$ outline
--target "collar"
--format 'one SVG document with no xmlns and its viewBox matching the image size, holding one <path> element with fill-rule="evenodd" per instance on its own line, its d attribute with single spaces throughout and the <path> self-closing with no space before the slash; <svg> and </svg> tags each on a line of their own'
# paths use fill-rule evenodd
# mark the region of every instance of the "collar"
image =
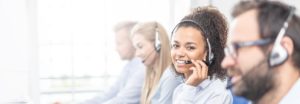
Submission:
<svg viewBox="0 0 300 104">
<path fill-rule="evenodd" d="M 299 95 L 300 89 L 300 78 L 298 78 L 298 79 L 291 89 L 289 91 L 285 97 L 279 102 L 282 104 L 288 104 L 295 103 L 299 104 L 300 102 L 299 97 L 300 93 Z"/>
</svg>

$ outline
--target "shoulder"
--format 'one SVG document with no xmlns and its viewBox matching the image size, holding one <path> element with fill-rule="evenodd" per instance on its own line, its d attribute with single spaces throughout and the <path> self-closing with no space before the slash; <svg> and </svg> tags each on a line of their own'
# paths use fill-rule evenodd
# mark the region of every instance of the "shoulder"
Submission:
<svg viewBox="0 0 300 104">
<path fill-rule="evenodd" d="M 217 78 L 218 79 L 213 79 L 211 84 L 209 88 L 210 89 L 212 90 L 214 94 L 219 95 L 231 96 L 230 90 L 229 92 L 226 88 L 226 84 L 227 84 L 225 80 L 224 81 Z"/>
<path fill-rule="evenodd" d="M 138 58 L 133 58 L 133 59 L 129 61 L 126 65 L 126 69 L 134 71 L 144 71 L 146 67 L 144 65 L 140 59 Z"/>
<path fill-rule="evenodd" d="M 176 76 L 174 72 L 169 68 L 167 68 L 163 73 L 161 79 L 161 81 L 171 81 L 180 82 L 176 80 Z"/>
<path fill-rule="evenodd" d="M 173 73 L 169 68 L 165 70 L 160 80 L 160 86 L 168 86 L 168 88 L 172 88 L 178 86 L 180 83 L 175 77 L 174 73 Z"/>
<path fill-rule="evenodd" d="M 122 73 L 122 75 L 132 79 L 135 80 L 141 80 L 139 79 L 134 79 L 137 78 L 142 78 L 143 81 L 145 74 L 145 70 L 146 70 L 144 65 L 141 63 L 140 59 L 136 58 L 134 58 L 128 62 L 123 68 Z M 125 80 L 124 78 L 123 80 Z"/>
<path fill-rule="evenodd" d="M 176 92 L 173 94 L 178 93 L 179 93 L 183 91 L 183 90 L 187 90 L 191 91 L 192 90 L 197 89 L 197 87 L 195 87 L 188 85 L 184 83 L 180 83 L 182 84 L 179 84 L 176 88 L 174 92 Z"/>
</svg>

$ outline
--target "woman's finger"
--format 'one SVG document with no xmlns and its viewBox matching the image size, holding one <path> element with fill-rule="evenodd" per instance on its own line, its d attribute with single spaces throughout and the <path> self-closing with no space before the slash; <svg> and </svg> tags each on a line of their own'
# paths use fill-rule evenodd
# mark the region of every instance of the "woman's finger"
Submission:
<svg viewBox="0 0 300 104">
<path fill-rule="evenodd" d="M 200 60 L 196 61 L 202 66 L 201 76 L 202 76 L 206 79 L 208 75 L 208 68 L 206 64 L 202 61 L 198 61 Z"/>
<path fill-rule="evenodd" d="M 192 67 L 189 69 L 193 71 L 191 76 L 198 77 L 199 77 L 197 68 L 193 67 Z"/>
<path fill-rule="evenodd" d="M 194 65 L 197 69 L 201 69 L 201 68 L 200 64 L 196 61 L 195 60 L 191 60 Z"/>
</svg>

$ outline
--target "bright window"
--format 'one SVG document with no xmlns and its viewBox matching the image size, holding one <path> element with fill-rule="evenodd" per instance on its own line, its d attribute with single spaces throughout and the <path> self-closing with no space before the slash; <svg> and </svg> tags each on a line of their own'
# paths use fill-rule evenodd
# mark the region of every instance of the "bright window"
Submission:
<svg viewBox="0 0 300 104">
<path fill-rule="evenodd" d="M 152 20 L 156 20 L 163 24 L 168 29 L 172 19 L 170 19 L 170 0 L 38 0 L 37 3 L 38 51 L 39 74 L 40 100 L 40 104 L 52 104 L 58 102 L 67 104 L 81 101 L 92 97 L 106 89 L 112 84 L 124 65 L 124 62 L 120 60 L 118 55 L 115 50 L 113 27 L 117 22 L 124 20 L 145 21 Z"/>
</svg>

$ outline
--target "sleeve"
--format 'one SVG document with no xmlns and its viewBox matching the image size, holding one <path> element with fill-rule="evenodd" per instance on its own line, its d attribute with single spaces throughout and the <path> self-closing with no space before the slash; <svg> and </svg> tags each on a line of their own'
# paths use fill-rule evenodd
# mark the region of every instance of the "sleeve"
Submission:
<svg viewBox="0 0 300 104">
<path fill-rule="evenodd" d="M 192 85 L 183 84 L 179 89 L 175 89 L 178 90 L 174 93 L 174 97 L 175 96 L 173 101 L 175 102 L 172 104 L 194 104 L 193 99 L 194 101 L 197 91 L 197 87 L 191 86 Z"/>
<path fill-rule="evenodd" d="M 121 84 L 122 79 L 126 76 L 122 75 L 120 76 L 119 76 L 117 80 L 109 89 L 110 90 L 104 91 L 106 92 L 101 93 L 95 97 L 94 97 L 83 102 L 78 103 L 81 104 L 101 104 L 106 101 L 112 98 L 119 92 Z M 124 72 L 120 73 L 123 74 L 123 73 Z"/>
<path fill-rule="evenodd" d="M 145 69 L 142 65 L 138 65 L 138 64 L 134 67 L 130 67 L 133 68 L 135 72 L 134 73 L 128 72 L 126 72 L 130 70 L 124 69 L 120 75 L 121 75 L 110 89 L 110 90 L 95 97 L 86 101 L 79 103 L 80 104 L 135 104 L 139 103 L 140 99 L 140 96 L 143 83 L 145 74 Z M 127 80 L 125 83 L 124 80 Z"/>
<path fill-rule="evenodd" d="M 160 96 L 158 102 L 159 100 L 159 104 L 172 104 L 172 101 L 173 93 L 175 89 L 180 83 L 180 82 L 175 79 L 175 76 L 172 76 L 170 72 L 169 74 L 169 71 L 166 72 L 167 76 L 161 77 L 163 78 L 160 87 Z"/>
</svg>

